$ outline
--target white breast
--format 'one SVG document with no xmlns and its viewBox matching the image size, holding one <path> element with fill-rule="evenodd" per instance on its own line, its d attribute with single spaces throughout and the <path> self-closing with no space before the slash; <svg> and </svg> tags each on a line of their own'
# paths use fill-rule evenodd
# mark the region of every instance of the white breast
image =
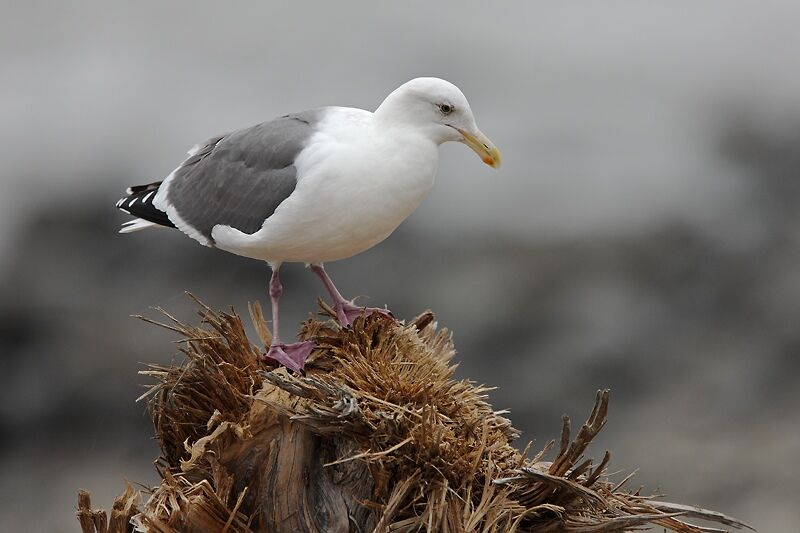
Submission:
<svg viewBox="0 0 800 533">
<path fill-rule="evenodd" d="M 212 234 L 219 248 L 244 256 L 271 261 L 316 263 L 341 259 L 363 252 L 388 237 L 417 207 L 433 184 L 438 162 L 438 150 L 435 143 L 416 132 L 399 128 L 377 130 L 371 112 L 347 108 L 339 108 L 328 116 L 296 163 L 299 184 L 290 197 L 283 202 L 258 232 L 248 235 L 227 226 L 214 227 Z"/>
</svg>

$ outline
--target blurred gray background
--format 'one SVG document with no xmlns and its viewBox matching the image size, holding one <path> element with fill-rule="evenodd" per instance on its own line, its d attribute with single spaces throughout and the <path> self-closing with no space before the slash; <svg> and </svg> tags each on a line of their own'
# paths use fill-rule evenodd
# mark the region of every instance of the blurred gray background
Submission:
<svg viewBox="0 0 800 533">
<path fill-rule="evenodd" d="M 128 317 L 158 305 L 194 322 L 194 307 L 182 293 L 189 289 L 217 309 L 266 298 L 267 266 L 202 247 L 174 230 L 115 234 L 125 216 L 113 208 L 125 186 L 161 179 L 181 160 L 186 149 L 212 135 L 313 106 L 333 104 L 375 108 L 389 91 L 414 76 L 437 75 L 458 84 L 470 100 L 480 126 L 504 152 L 504 167 L 495 173 L 461 145 L 444 145 L 437 186 L 418 211 L 386 242 L 357 258 L 328 266 L 346 295 L 368 295 L 370 305 L 388 304 L 403 319 L 430 307 L 456 336 L 461 376 L 500 387 L 490 396 L 496 408 L 510 408 L 512 420 L 538 448 L 558 433 L 563 412 L 583 421 L 600 386 L 612 388 L 611 421 L 590 452 L 614 451 L 612 467 L 626 473 L 640 467 L 634 482 L 677 501 L 714 508 L 751 522 L 762 532 L 797 531 L 800 444 L 800 68 L 800 4 L 793 2 L 705 2 L 333 3 L 289 6 L 260 3 L 137 2 L 4 2 L 0 10 L 0 121 L 0 343 L 3 384 L 0 401 L 0 531 L 78 531 L 73 513 L 77 488 L 91 489 L 96 504 L 108 506 L 127 480 L 153 484 L 157 451 L 144 405 L 133 403 L 146 379 L 136 374 L 144 362 L 170 362 L 175 356 L 174 336 Z M 285 268 L 284 326 L 289 331 L 312 310 L 321 286 L 300 265 Z"/>
</svg>

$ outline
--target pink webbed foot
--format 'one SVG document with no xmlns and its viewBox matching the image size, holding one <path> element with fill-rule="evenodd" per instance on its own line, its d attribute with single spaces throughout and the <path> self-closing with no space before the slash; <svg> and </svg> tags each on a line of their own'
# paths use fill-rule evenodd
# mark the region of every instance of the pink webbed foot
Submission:
<svg viewBox="0 0 800 533">
<path fill-rule="evenodd" d="M 351 325 L 355 319 L 363 313 L 369 316 L 376 313 L 395 322 L 398 322 L 388 309 L 356 306 L 350 302 L 344 301 L 334 304 L 334 309 L 337 315 L 337 320 L 343 328 Z"/>
<path fill-rule="evenodd" d="M 333 309 L 336 314 L 337 320 L 342 327 L 347 327 L 351 325 L 355 319 L 363 313 L 369 316 L 376 313 L 394 322 L 398 322 L 391 313 L 386 309 L 355 306 L 351 301 L 344 299 L 320 263 L 310 265 L 311 270 L 321 279 L 333 302 Z"/>
<path fill-rule="evenodd" d="M 290 344 L 280 343 L 273 343 L 270 347 L 268 353 L 262 356 L 262 360 L 273 360 L 293 371 L 298 372 L 302 371 L 305 365 L 306 360 L 315 346 L 315 343 L 310 341 L 305 341 Z"/>
</svg>

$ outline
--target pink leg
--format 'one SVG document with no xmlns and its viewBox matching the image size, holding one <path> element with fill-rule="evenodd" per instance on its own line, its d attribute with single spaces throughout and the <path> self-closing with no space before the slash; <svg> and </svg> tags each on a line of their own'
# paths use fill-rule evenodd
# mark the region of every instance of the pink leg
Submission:
<svg viewBox="0 0 800 533">
<path fill-rule="evenodd" d="M 262 358 L 274 360 L 291 370 L 296 371 L 302 371 L 307 358 L 315 346 L 313 342 L 306 341 L 289 344 L 281 342 L 279 334 L 279 300 L 282 294 L 283 289 L 279 277 L 280 262 L 272 265 L 273 270 L 269 286 L 269 290 L 272 308 L 273 328 L 273 338 L 267 354 Z"/>
<path fill-rule="evenodd" d="M 352 302 L 345 299 L 338 290 L 329 276 L 321 264 L 317 265 L 313 264 L 309 267 L 321 280 L 333 301 L 333 307 L 337 315 L 337 319 L 342 327 L 350 326 L 354 320 L 363 313 L 370 315 L 374 313 L 378 313 L 393 320 L 395 319 L 390 312 L 386 309 L 363 307 L 356 306 Z"/>
</svg>

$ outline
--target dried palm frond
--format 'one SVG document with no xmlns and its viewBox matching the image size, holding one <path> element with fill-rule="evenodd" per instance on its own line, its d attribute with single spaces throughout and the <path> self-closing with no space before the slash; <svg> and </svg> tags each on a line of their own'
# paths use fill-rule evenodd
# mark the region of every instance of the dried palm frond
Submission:
<svg viewBox="0 0 800 533">
<path fill-rule="evenodd" d="M 173 367 L 152 366 L 142 373 L 156 379 L 146 393 L 162 452 L 158 463 L 163 480 L 131 520 L 138 530 L 164 533 L 176 531 L 371 532 L 507 532 L 511 531 L 618 532 L 655 524 L 681 533 L 720 531 L 687 523 L 686 519 L 703 519 L 736 528 L 748 527 L 734 519 L 707 510 L 663 502 L 624 490 L 607 477 L 608 452 L 597 465 L 583 455 L 606 422 L 609 391 L 599 391 L 591 415 L 571 440 L 569 419 L 565 418 L 555 459 L 547 461 L 555 440 L 530 459 L 512 444 L 518 434 L 506 417 L 487 402 L 488 388 L 454 378 L 454 349 L 449 331 L 438 328 L 430 311 L 403 327 L 379 315 L 358 318 L 350 329 L 310 318 L 304 324 L 298 337 L 317 343 L 302 376 L 260 362 L 261 349 L 248 340 L 242 320 L 234 313 L 216 312 L 200 303 L 201 327 L 185 324 L 165 314 L 170 321 L 161 325 L 181 334 L 185 363 Z M 249 310 L 262 344 L 269 344 L 271 337 L 258 304 Z M 84 532 L 98 521 L 88 506 L 78 512 Z"/>
</svg>

